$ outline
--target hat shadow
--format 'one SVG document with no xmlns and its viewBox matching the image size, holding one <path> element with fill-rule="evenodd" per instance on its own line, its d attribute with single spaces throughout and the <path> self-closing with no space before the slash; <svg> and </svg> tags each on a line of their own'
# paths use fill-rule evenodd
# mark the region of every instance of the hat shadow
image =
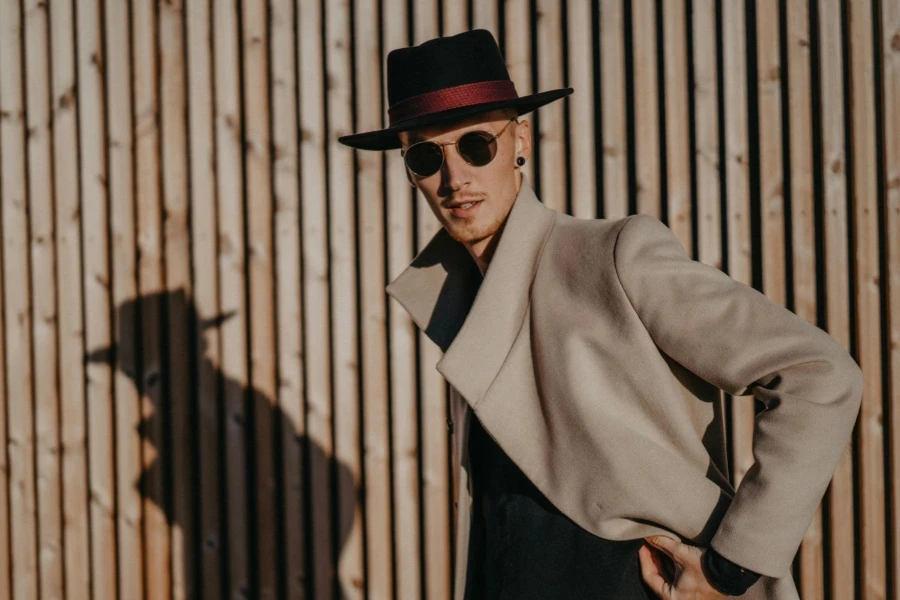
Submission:
<svg viewBox="0 0 900 600">
<path fill-rule="evenodd" d="M 171 544 L 179 543 L 182 568 L 186 597 L 282 597 L 286 595 L 306 597 L 347 596 L 346 585 L 338 579 L 337 563 L 354 523 L 358 490 L 351 470 L 303 432 L 279 406 L 277 400 L 229 375 L 210 355 L 206 332 L 220 326 L 233 315 L 201 316 L 183 289 L 140 296 L 115 307 L 117 341 L 108 348 L 88 349 L 84 362 L 104 364 L 124 375 L 137 392 L 116 400 L 115 410 L 136 399 L 142 415 L 137 432 L 144 452 L 143 467 L 133 483 L 142 501 L 144 516 L 136 534 L 147 541 L 147 507 L 160 512 L 172 533 Z M 189 347 L 174 351 L 166 332 L 182 328 Z M 286 439 L 293 452 L 291 464 L 299 458 L 299 466 L 285 478 L 283 445 Z M 258 506 L 257 497 L 262 485 L 266 484 L 274 505 Z M 255 439 L 255 424 L 264 420 L 272 440 Z M 270 468 L 265 483 L 255 467 L 260 459 Z M 263 530 L 258 525 L 273 508 L 276 513 Z M 210 391 L 197 384 L 200 377 L 215 383 Z M 143 343 L 146 336 L 158 336 L 159 344 Z M 173 378 L 188 378 L 173 392 Z M 160 316 L 147 332 L 148 315 Z M 188 364 L 173 364 L 174 357 L 185 357 Z M 245 541 L 248 546 L 238 549 L 232 540 Z M 244 411 L 231 411 L 236 399 Z M 146 578 L 152 577 L 144 553 Z M 288 497 L 303 504 L 286 506 Z M 186 440 L 176 441 L 179 432 L 188 435 Z M 174 447 L 190 449 L 187 454 L 174 451 Z M 300 527 L 289 531 L 288 522 Z M 302 406 L 304 398 L 294 399 Z"/>
</svg>

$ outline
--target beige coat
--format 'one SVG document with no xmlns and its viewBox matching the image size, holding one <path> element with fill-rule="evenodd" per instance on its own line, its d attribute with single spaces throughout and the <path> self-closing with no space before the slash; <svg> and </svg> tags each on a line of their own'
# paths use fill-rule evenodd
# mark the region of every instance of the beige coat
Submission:
<svg viewBox="0 0 900 600">
<path fill-rule="evenodd" d="M 463 598 L 471 500 L 466 447 L 470 410 L 477 414 L 489 434 L 554 505 L 585 530 L 608 539 L 625 540 L 661 533 L 694 545 L 711 546 L 732 561 L 765 575 L 743 597 L 785 600 L 799 597 L 788 569 L 851 435 L 862 396 L 862 373 L 852 358 L 832 337 L 750 287 L 705 264 L 690 259 L 668 227 L 649 214 L 618 219 L 579 219 L 544 207 L 524 180 L 477 296 L 472 293 L 481 275 L 465 248 L 441 229 L 386 290 L 445 353 L 436 368 L 450 382 L 454 475 L 457 485 L 455 598 Z M 756 418 L 753 442 L 755 462 L 735 492 L 727 477 L 726 438 L 719 388 L 735 396 L 753 395 L 767 407 Z"/>
</svg>

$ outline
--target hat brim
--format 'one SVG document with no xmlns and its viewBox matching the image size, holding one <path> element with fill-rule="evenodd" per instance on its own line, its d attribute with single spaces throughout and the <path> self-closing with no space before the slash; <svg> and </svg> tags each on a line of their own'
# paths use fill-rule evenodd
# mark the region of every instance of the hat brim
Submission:
<svg viewBox="0 0 900 600">
<path fill-rule="evenodd" d="M 538 93 L 513 99 L 472 105 L 429 114 L 424 116 L 407 120 L 385 129 L 342 136 L 337 139 L 340 143 L 355 148 L 365 150 L 389 150 L 402 148 L 398 133 L 402 131 L 407 131 L 414 128 L 462 118 L 470 115 L 502 108 L 511 107 L 517 110 L 518 115 L 523 115 L 549 103 L 573 93 L 573 88 L 563 88 Z"/>
</svg>

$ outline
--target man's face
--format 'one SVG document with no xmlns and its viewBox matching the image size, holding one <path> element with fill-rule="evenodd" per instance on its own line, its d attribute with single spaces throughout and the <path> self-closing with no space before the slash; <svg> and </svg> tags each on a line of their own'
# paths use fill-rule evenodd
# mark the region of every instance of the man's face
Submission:
<svg viewBox="0 0 900 600">
<path fill-rule="evenodd" d="M 442 144 L 456 141 L 468 131 L 483 130 L 495 135 L 508 125 L 497 140 L 497 152 L 493 160 L 485 166 L 471 166 L 463 159 L 454 144 L 443 146 L 444 161 L 438 173 L 422 178 L 406 170 L 410 181 L 422 192 L 438 220 L 452 237 L 479 254 L 502 225 L 517 195 L 520 182 L 516 158 L 521 156 L 527 159 L 530 154 L 530 127 L 527 121 L 508 123 L 516 114 L 511 111 L 498 110 L 473 116 L 457 121 L 419 128 L 398 134 L 404 148 L 414 143 L 427 140 Z M 465 209 L 454 206 L 468 202 L 476 202 L 471 208 Z"/>
</svg>

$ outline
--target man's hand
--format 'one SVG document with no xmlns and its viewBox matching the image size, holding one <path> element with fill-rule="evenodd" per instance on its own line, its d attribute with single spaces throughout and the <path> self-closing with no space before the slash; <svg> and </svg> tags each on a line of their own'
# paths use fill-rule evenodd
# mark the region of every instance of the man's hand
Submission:
<svg viewBox="0 0 900 600">
<path fill-rule="evenodd" d="M 703 572 L 701 565 L 702 548 L 686 544 L 662 535 L 644 537 L 646 543 L 638 550 L 643 579 L 662 600 L 719 600 L 726 597 L 711 586 Z"/>
</svg>

